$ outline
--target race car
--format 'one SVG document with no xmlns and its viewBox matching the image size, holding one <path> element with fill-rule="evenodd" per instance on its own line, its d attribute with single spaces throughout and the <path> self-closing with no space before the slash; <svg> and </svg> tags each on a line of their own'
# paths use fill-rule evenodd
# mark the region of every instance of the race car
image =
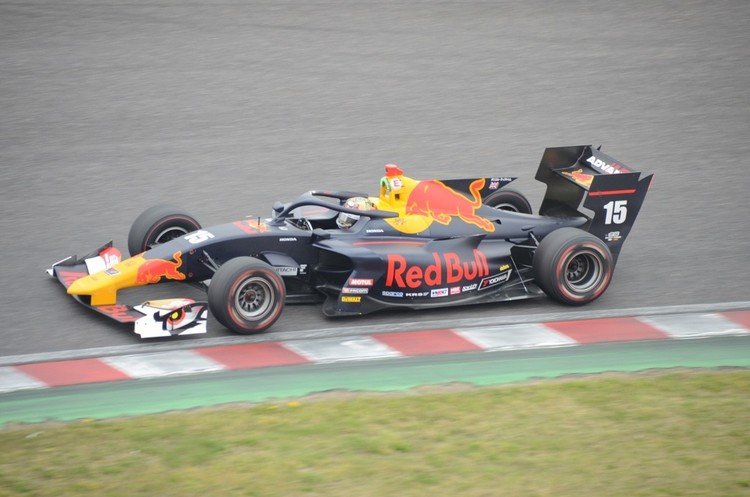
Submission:
<svg viewBox="0 0 750 497">
<path fill-rule="evenodd" d="M 546 148 L 535 178 L 548 186 L 538 214 L 533 214 L 529 202 L 520 192 L 506 188 L 516 178 L 503 176 L 447 180 L 410 178 L 396 165 L 388 164 L 377 196 L 345 191 L 310 191 L 291 202 L 274 204 L 271 218 L 252 217 L 207 228 L 182 209 L 164 205 L 149 208 L 135 220 L 128 235 L 128 259 L 110 242 L 85 257 L 72 256 L 53 264 L 47 273 L 61 282 L 77 301 L 122 323 L 134 323 L 135 332 L 143 338 L 205 333 L 208 310 L 222 326 L 246 335 L 266 330 L 279 318 L 285 304 L 321 302 L 325 316 L 361 315 L 388 308 L 427 308 L 486 303 L 546 296 L 566 304 L 581 305 L 600 298 L 610 283 L 620 250 L 635 221 L 653 177 L 644 176 L 589 145 Z M 164 282 L 179 282 L 194 285 L 208 293 L 205 302 L 182 297 L 151 300 L 132 306 L 117 300 L 120 290 Z"/>
</svg>

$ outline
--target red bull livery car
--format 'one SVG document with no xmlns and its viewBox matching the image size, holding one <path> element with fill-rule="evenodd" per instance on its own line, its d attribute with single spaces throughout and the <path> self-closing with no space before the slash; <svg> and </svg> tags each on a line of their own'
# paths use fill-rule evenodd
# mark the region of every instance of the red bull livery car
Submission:
<svg viewBox="0 0 750 497">
<path fill-rule="evenodd" d="M 62 283 L 75 300 L 122 323 L 132 323 L 141 338 L 205 333 L 208 310 L 225 327 L 242 334 L 264 331 L 278 319 L 285 304 L 321 302 L 325 316 L 359 315 L 391 307 L 424 308 L 495 302 L 544 296 L 575 306 L 598 299 L 609 285 L 619 253 L 644 200 L 652 175 L 645 177 L 589 145 L 546 149 L 535 178 L 548 186 L 538 215 L 533 214 L 525 196 L 505 187 L 516 178 L 498 177 L 444 180 L 417 180 L 406 176 L 398 166 L 388 165 L 377 196 L 351 192 L 311 191 L 288 203 L 275 203 L 270 219 L 247 219 L 204 228 L 186 211 L 163 205 L 148 209 L 133 222 L 128 239 L 129 258 L 124 259 L 111 242 L 83 258 L 72 256 L 54 264 L 47 272 Z M 118 299 L 121 290 L 170 281 L 189 283 L 207 291 L 207 301 L 179 298 L 153 300 L 130 306 Z"/>
</svg>

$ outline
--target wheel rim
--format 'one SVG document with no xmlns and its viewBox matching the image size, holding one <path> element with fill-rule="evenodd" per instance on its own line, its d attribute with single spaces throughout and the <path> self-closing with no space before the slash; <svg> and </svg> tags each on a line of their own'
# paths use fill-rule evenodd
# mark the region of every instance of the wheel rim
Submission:
<svg viewBox="0 0 750 497">
<path fill-rule="evenodd" d="M 235 293 L 234 304 L 234 308 L 243 318 L 252 320 L 261 317 L 271 309 L 275 302 L 275 298 L 273 290 L 268 281 L 260 277 L 250 277 L 242 282 Z"/>
<path fill-rule="evenodd" d="M 589 251 L 575 253 L 566 265 L 565 280 L 566 286 L 571 290 L 577 293 L 581 294 L 589 292 L 599 284 L 603 270 L 602 262 L 596 253 Z"/>
<path fill-rule="evenodd" d="M 519 209 L 515 206 L 509 203 L 500 203 L 493 206 L 497 209 L 506 211 L 519 212 Z"/>
<path fill-rule="evenodd" d="M 188 234 L 188 231 L 184 228 L 177 226 L 171 226 L 160 232 L 155 238 L 153 242 L 150 246 L 151 247 L 162 244 L 179 237 Z"/>
</svg>

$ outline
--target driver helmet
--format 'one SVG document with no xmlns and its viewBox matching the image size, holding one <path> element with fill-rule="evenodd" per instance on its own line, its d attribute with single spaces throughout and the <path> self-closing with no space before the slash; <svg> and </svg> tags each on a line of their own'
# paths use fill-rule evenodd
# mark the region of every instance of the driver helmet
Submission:
<svg viewBox="0 0 750 497">
<path fill-rule="evenodd" d="M 375 209 L 375 205 L 368 199 L 364 197 L 353 197 L 346 200 L 344 207 L 351 209 L 366 211 Z M 360 219 L 359 215 L 343 212 L 341 212 L 338 216 L 336 221 L 339 228 L 343 229 L 347 229 L 354 225 L 356 221 Z"/>
</svg>

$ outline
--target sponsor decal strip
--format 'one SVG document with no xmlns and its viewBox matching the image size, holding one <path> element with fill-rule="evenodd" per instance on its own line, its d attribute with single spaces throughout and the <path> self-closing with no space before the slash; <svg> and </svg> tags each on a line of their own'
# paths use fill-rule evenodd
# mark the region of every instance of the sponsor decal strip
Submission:
<svg viewBox="0 0 750 497">
<path fill-rule="evenodd" d="M 498 285 L 502 283 L 507 282 L 510 278 L 511 270 L 506 270 L 499 274 L 489 277 L 482 279 L 479 285 L 479 290 L 481 291 Z"/>
<path fill-rule="evenodd" d="M 676 339 L 695 339 L 728 336 L 750 336 L 750 308 L 723 312 L 700 312 L 518 324 L 478 326 L 465 328 L 376 333 L 368 335 L 240 344 L 92 358 L 11 364 L 0 367 L 0 394 L 14 391 L 93 383 L 130 380 L 182 374 L 197 374 L 214 371 L 260 368 L 368 359 L 378 359 L 487 350 L 516 350 L 544 347 L 573 346 L 592 343 Z"/>
<path fill-rule="evenodd" d="M 278 275 L 283 276 L 295 276 L 298 274 L 299 268 L 295 267 L 276 266 L 274 269 Z"/>
<path fill-rule="evenodd" d="M 369 288 L 363 287 L 343 287 L 341 291 L 342 294 L 368 294 L 369 292 Z"/>
<path fill-rule="evenodd" d="M 404 292 L 392 291 L 382 290 L 381 295 L 385 297 L 398 298 L 403 298 L 404 296 Z"/>
<path fill-rule="evenodd" d="M 589 165 L 589 166 L 598 171 L 607 174 L 618 174 L 631 172 L 629 170 L 620 164 L 613 162 L 612 164 L 608 164 L 604 161 L 595 157 L 596 156 L 590 156 L 586 161 Z"/>
<path fill-rule="evenodd" d="M 591 191 L 589 192 L 589 196 L 595 197 L 598 196 L 622 195 L 634 194 L 637 191 L 634 189 L 623 189 L 621 190 L 613 190 Z"/>
</svg>

